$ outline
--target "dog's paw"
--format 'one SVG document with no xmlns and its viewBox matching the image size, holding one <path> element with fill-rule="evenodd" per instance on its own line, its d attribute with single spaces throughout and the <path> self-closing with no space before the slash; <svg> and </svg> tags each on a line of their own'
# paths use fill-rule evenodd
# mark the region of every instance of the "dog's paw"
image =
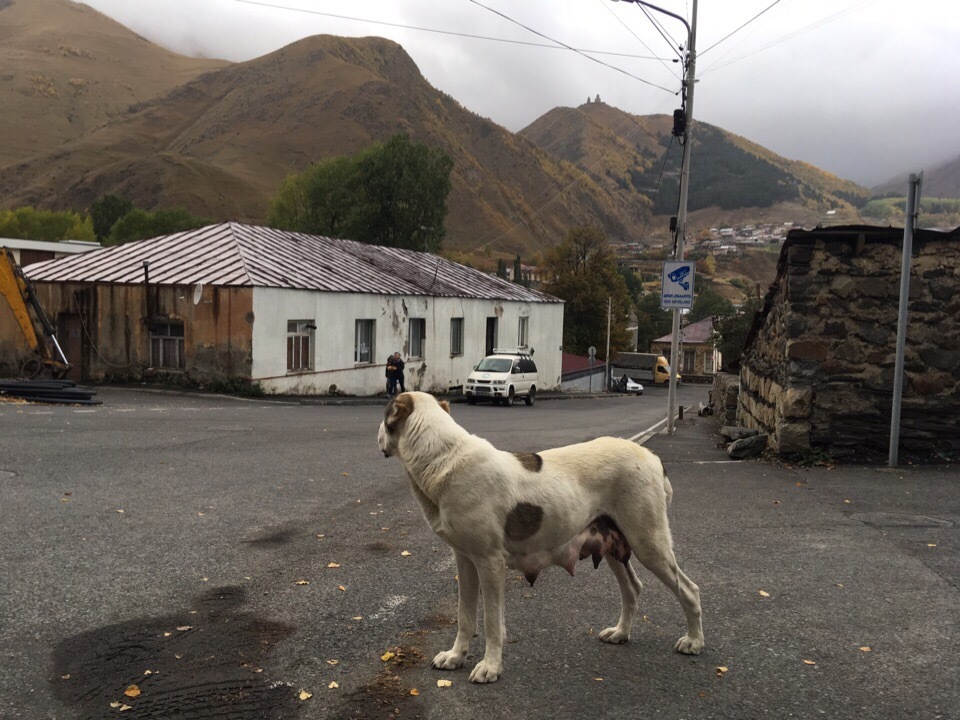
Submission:
<svg viewBox="0 0 960 720">
<path fill-rule="evenodd" d="M 623 631 L 616 627 L 610 627 L 600 632 L 599 637 L 602 641 L 613 644 L 620 644 L 628 642 L 630 637 L 629 633 Z"/>
<path fill-rule="evenodd" d="M 441 652 L 435 656 L 432 663 L 435 669 L 454 670 L 459 668 L 463 665 L 465 657 L 465 653 L 459 653 L 452 650 Z"/>
<path fill-rule="evenodd" d="M 491 683 L 496 682 L 502 673 L 502 663 L 494 663 L 483 658 L 473 669 L 469 677 L 469 681 L 475 683 Z"/>
<path fill-rule="evenodd" d="M 675 647 L 676 651 L 683 654 L 694 655 L 700 655 L 704 642 L 702 638 L 698 639 L 692 639 L 687 634 L 678 640 Z"/>
</svg>

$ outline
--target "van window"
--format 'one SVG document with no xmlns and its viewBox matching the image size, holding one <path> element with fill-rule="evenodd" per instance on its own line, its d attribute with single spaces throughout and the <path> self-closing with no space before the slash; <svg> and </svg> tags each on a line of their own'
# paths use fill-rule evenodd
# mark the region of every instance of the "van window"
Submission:
<svg viewBox="0 0 960 720">
<path fill-rule="evenodd" d="M 493 358 L 490 357 L 482 359 L 475 370 L 487 372 L 497 372 L 499 373 L 510 372 L 512 366 L 512 362 L 510 359 L 502 358 Z"/>
</svg>

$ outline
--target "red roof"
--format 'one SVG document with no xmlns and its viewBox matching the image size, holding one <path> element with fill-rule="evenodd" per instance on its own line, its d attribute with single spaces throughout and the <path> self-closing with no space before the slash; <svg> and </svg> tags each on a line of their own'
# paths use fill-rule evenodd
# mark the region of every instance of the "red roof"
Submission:
<svg viewBox="0 0 960 720">
<path fill-rule="evenodd" d="M 590 358 L 564 352 L 562 354 L 562 373 L 574 372 L 575 371 L 590 369 Z M 595 358 L 593 367 L 597 367 L 604 362 Z"/>
<path fill-rule="evenodd" d="M 713 330 L 713 316 L 709 316 L 701 320 L 689 324 L 681 328 L 682 339 L 685 344 L 694 343 L 706 343 L 710 342 Z M 653 342 L 672 342 L 672 334 L 668 334 L 654 340 Z"/>
</svg>

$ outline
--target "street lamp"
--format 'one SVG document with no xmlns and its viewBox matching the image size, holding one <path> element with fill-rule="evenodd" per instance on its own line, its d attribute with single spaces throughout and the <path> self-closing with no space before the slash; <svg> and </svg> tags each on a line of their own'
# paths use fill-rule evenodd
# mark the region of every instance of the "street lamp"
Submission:
<svg viewBox="0 0 960 720">
<path fill-rule="evenodd" d="M 643 0 L 624 0 L 659 12 L 681 21 L 687 29 L 688 37 L 686 49 L 685 76 L 681 93 L 681 108 L 674 113 L 674 135 L 682 137 L 681 143 L 683 148 L 678 209 L 675 240 L 675 260 L 684 260 L 684 242 L 689 190 L 690 141 L 693 113 L 693 101 L 695 80 L 697 0 L 692 1 L 691 24 L 681 16 Z M 667 433 L 673 433 L 676 404 L 677 369 L 679 362 L 680 308 L 673 308 L 670 377 L 668 397 Z"/>
</svg>

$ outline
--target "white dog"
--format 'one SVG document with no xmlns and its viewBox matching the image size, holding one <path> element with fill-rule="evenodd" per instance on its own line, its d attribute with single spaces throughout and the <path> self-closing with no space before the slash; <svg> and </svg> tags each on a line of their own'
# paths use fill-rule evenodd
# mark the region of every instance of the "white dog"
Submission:
<svg viewBox="0 0 960 720">
<path fill-rule="evenodd" d="M 618 624 L 602 631 L 599 639 L 612 643 L 628 642 L 642 584 L 629 561 L 631 552 L 678 597 L 686 617 L 687 633 L 675 643 L 678 653 L 699 654 L 703 645 L 699 589 L 677 566 L 666 514 L 672 490 L 659 459 L 645 448 L 628 441 L 609 437 L 536 453 L 513 453 L 496 450 L 489 442 L 467 432 L 451 418 L 448 405 L 423 392 L 407 392 L 396 397 L 388 405 L 378 433 L 378 445 L 386 457 L 399 456 L 429 525 L 454 550 L 459 580 L 458 632 L 452 648 L 435 656 L 433 667 L 453 670 L 463 665 L 476 628 L 478 591 L 483 592 L 486 653 L 470 674 L 470 682 L 495 682 L 502 673 L 502 650 L 505 633 L 503 599 L 507 567 L 519 569 L 531 583 L 544 568 L 555 563 L 572 573 L 577 560 L 591 555 L 596 567 L 604 557 L 617 578 L 621 594 L 621 612 Z"/>
</svg>

